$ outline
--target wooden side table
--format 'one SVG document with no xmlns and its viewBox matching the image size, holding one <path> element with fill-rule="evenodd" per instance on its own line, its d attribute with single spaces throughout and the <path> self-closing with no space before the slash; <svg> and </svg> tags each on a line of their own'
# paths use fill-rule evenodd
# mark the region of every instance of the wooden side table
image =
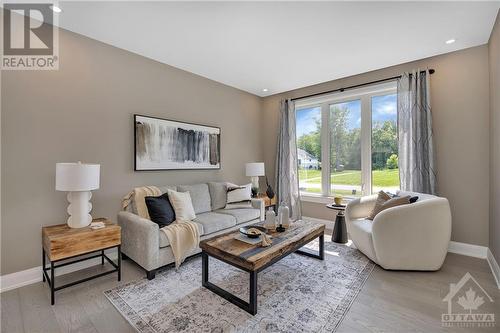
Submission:
<svg viewBox="0 0 500 333">
<path fill-rule="evenodd" d="M 265 207 L 266 209 L 270 207 L 271 207 L 274 209 L 275 209 L 277 201 L 276 196 L 274 196 L 271 200 L 265 193 L 261 193 L 257 195 L 258 200 L 259 199 L 263 199 L 264 201 Z"/>
<path fill-rule="evenodd" d="M 346 208 L 346 205 L 327 204 L 326 207 L 337 211 L 334 228 L 332 235 L 332 242 L 344 244 L 348 242 L 347 230 L 346 226 L 345 217 L 344 213 Z"/>
<path fill-rule="evenodd" d="M 106 227 L 99 229 L 92 230 L 89 226 L 84 228 L 72 229 L 66 224 L 47 226 L 42 228 L 42 259 L 43 281 L 47 281 L 50 287 L 51 293 L 51 305 L 55 304 L 55 291 L 57 291 L 98 277 L 117 272 L 119 282 L 121 279 L 121 227 L 104 218 L 92 220 L 105 222 Z M 101 263 L 103 266 L 106 259 L 115 269 L 60 286 L 55 287 L 55 269 L 75 263 L 101 257 Z M 118 256 L 117 263 L 113 262 L 109 257 L 105 255 L 104 250 L 117 248 Z M 100 253 L 85 258 L 75 259 L 78 256 L 98 252 Z M 61 260 L 74 259 L 74 260 L 58 264 Z M 50 268 L 46 267 L 46 260 L 48 257 Z M 47 272 L 50 271 L 50 278 Z"/>
</svg>

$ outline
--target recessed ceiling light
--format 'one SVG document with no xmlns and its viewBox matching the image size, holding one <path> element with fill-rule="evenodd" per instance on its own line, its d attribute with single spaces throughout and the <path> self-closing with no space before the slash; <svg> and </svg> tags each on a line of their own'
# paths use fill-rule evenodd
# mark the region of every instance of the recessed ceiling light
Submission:
<svg viewBox="0 0 500 333">
<path fill-rule="evenodd" d="M 50 6 L 50 8 L 56 13 L 61 13 L 62 11 L 62 9 L 54 5 Z"/>
<path fill-rule="evenodd" d="M 446 44 L 451 44 L 455 42 L 457 40 L 453 39 L 450 39 L 446 41 Z"/>
<path fill-rule="evenodd" d="M 265 88 L 261 90 L 264 92 L 268 92 L 268 90 L 269 89 Z"/>
</svg>

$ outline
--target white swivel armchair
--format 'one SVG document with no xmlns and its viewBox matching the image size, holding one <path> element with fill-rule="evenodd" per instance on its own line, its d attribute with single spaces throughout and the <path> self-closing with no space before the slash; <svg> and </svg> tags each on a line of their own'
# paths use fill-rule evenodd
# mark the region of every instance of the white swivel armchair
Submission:
<svg viewBox="0 0 500 333">
<path fill-rule="evenodd" d="M 446 256 L 451 235 L 451 214 L 448 199 L 427 194 L 399 191 L 400 196 L 408 195 L 420 197 L 416 203 L 389 208 L 377 214 L 373 221 L 366 219 L 375 205 L 377 194 L 352 200 L 347 206 L 345 214 L 348 233 L 356 247 L 368 257 L 385 269 L 398 270 L 408 270 L 431 271 L 440 269 Z"/>
</svg>

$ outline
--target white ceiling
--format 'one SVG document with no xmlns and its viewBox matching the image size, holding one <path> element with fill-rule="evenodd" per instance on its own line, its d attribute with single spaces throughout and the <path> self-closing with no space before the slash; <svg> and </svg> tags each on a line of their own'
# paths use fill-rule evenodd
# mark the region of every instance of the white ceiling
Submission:
<svg viewBox="0 0 500 333">
<path fill-rule="evenodd" d="M 260 96 L 264 96 L 427 57 L 487 43 L 499 8 L 500 2 L 317 2 L 313 3 L 299 2 L 219 2 L 215 3 L 171 2 L 60 2 L 59 26 L 112 45 L 243 90 Z M 448 46 L 444 41 L 455 38 L 457 42 Z"/>
</svg>

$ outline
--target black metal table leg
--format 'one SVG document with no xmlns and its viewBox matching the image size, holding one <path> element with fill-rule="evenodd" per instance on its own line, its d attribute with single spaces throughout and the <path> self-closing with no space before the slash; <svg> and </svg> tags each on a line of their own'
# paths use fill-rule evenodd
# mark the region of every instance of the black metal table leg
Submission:
<svg viewBox="0 0 500 333">
<path fill-rule="evenodd" d="M 318 237 L 319 239 L 319 247 L 318 252 L 317 254 L 309 250 L 307 250 L 303 248 L 300 249 L 295 251 L 295 253 L 311 257 L 317 259 L 324 260 L 324 234 L 322 234 Z"/>
<path fill-rule="evenodd" d="M 257 271 L 252 271 L 254 272 L 250 272 L 250 283 L 249 294 L 250 292 L 249 299 L 249 306 L 247 311 L 254 316 L 257 312 L 257 275 L 258 275 Z"/>
<path fill-rule="evenodd" d="M 206 288 L 221 297 L 251 314 L 254 315 L 257 313 L 257 271 L 250 271 L 250 289 L 249 302 L 247 302 L 234 295 L 229 292 L 210 282 L 209 281 L 209 259 L 208 254 L 202 251 L 202 286 Z"/>
<path fill-rule="evenodd" d="M 322 234 L 319 238 L 319 258 L 320 260 L 324 260 L 324 234 Z"/>
<path fill-rule="evenodd" d="M 44 283 L 46 281 L 45 276 L 46 260 L 45 251 L 43 247 L 42 248 L 42 279 Z"/>
<path fill-rule="evenodd" d="M 51 268 L 50 288 L 51 290 L 51 305 L 54 305 L 55 303 L 55 278 L 54 280 L 55 273 L 54 262 L 49 259 Z"/>
<path fill-rule="evenodd" d="M 122 262 L 121 253 L 121 247 L 120 244 L 117 248 L 118 256 L 118 281 L 121 281 L 121 260 Z"/>
<path fill-rule="evenodd" d="M 118 276 L 118 281 L 121 281 L 121 245 L 113 246 L 108 248 L 87 253 L 86 254 L 98 252 L 98 254 L 70 261 L 66 261 L 69 259 L 83 256 L 79 255 L 54 261 L 51 261 L 49 257 L 46 257 L 46 252 L 42 247 L 42 267 L 43 281 L 47 281 L 50 287 L 51 297 L 51 305 L 55 305 L 55 291 L 57 291 L 84 282 L 110 274 L 117 272 Z M 114 269 L 109 271 L 107 271 L 79 280 L 71 282 L 61 286 L 55 287 L 55 269 L 61 267 L 92 259 L 101 257 L 101 264 L 105 258 Z M 107 249 L 112 249 L 116 247 L 117 249 L 118 255 L 117 264 L 107 256 L 104 251 Z M 46 268 L 46 259 L 48 259 L 50 264 L 50 268 Z M 50 277 L 46 272 L 50 269 Z M 59 263 L 61 261 L 65 261 L 67 262 Z"/>
<path fill-rule="evenodd" d="M 204 252 L 202 252 L 202 286 L 206 286 L 208 282 L 208 273 L 209 275 L 208 266 L 208 255 Z"/>
</svg>

